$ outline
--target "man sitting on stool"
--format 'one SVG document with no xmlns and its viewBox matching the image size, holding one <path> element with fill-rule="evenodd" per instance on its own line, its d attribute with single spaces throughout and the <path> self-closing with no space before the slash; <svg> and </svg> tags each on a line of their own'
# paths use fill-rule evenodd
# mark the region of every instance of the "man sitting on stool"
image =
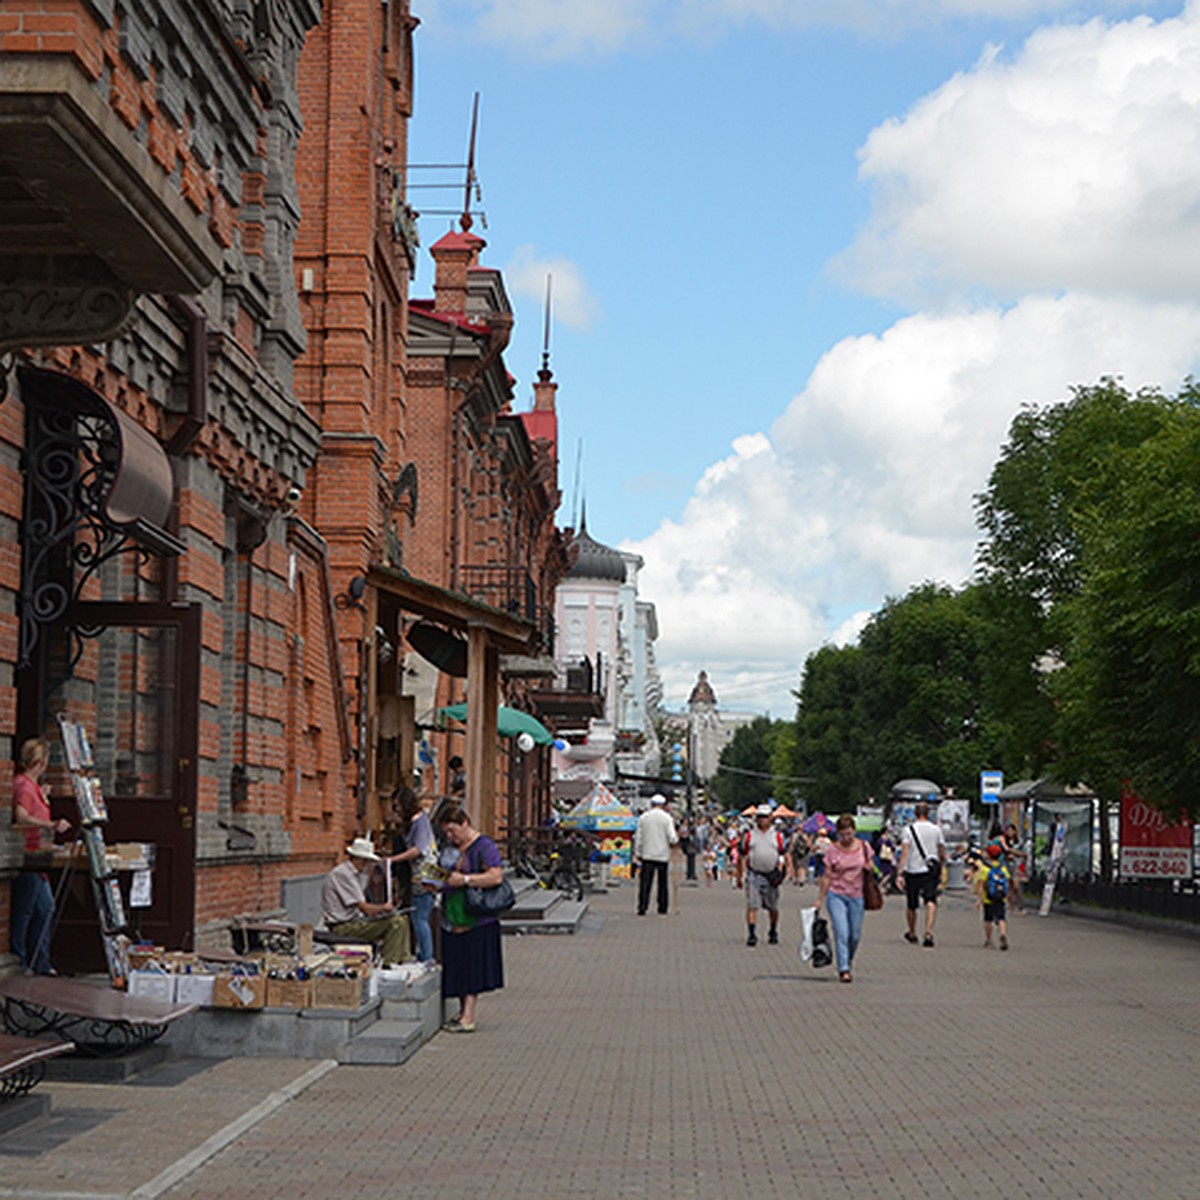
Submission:
<svg viewBox="0 0 1200 1200">
<path fill-rule="evenodd" d="M 381 958 L 385 967 L 412 959 L 409 920 L 389 904 L 369 902 L 366 898 L 365 888 L 371 864 L 381 862 L 369 837 L 357 837 L 346 850 L 347 858 L 328 873 L 322 887 L 322 912 L 327 929 L 333 934 L 376 942 L 382 941 Z"/>
</svg>

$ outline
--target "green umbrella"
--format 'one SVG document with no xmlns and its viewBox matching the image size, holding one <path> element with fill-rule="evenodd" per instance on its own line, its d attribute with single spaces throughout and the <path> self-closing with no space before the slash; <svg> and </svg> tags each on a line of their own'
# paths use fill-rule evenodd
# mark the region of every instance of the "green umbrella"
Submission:
<svg viewBox="0 0 1200 1200">
<path fill-rule="evenodd" d="M 497 729 L 500 736 L 515 737 L 522 733 L 529 733 L 537 745 L 553 745 L 554 736 L 533 716 L 520 710 L 500 705 L 497 714 Z M 467 719 L 467 703 L 462 703 L 441 708 L 438 713 L 464 723 Z"/>
</svg>

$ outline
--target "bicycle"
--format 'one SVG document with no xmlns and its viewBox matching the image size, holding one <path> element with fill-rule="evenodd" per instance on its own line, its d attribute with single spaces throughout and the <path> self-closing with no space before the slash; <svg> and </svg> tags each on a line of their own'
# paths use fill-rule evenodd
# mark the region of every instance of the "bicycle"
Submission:
<svg viewBox="0 0 1200 1200">
<path fill-rule="evenodd" d="M 564 862 L 557 851 L 552 850 L 543 858 L 535 858 L 520 848 L 513 857 L 512 868 L 518 876 L 535 880 L 542 889 L 559 891 L 577 901 L 582 901 L 584 892 L 583 885 L 577 872 Z"/>
</svg>

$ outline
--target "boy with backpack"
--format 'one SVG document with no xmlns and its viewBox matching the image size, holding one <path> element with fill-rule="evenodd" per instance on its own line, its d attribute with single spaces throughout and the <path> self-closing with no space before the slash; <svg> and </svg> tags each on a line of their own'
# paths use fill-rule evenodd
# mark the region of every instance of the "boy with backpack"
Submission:
<svg viewBox="0 0 1200 1200">
<path fill-rule="evenodd" d="M 1003 850 L 997 843 L 987 845 L 985 861 L 975 875 L 975 885 L 978 901 L 982 906 L 985 942 L 984 948 L 990 949 L 992 945 L 993 924 L 998 928 L 1000 950 L 1008 950 L 1006 915 L 1006 901 L 1011 885 L 1011 875 L 1003 860 Z"/>
</svg>

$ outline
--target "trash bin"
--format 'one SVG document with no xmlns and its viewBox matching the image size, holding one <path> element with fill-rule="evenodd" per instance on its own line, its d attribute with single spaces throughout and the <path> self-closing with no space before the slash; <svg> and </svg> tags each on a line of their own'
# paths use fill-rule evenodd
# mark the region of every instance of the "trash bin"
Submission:
<svg viewBox="0 0 1200 1200">
<path fill-rule="evenodd" d="M 960 859 L 950 859 L 947 864 L 946 890 L 965 890 L 967 886 L 965 878 L 965 862 Z"/>
<path fill-rule="evenodd" d="M 597 852 L 591 856 L 590 867 L 590 886 L 593 891 L 600 892 L 607 891 L 611 878 L 611 855 Z"/>
</svg>

